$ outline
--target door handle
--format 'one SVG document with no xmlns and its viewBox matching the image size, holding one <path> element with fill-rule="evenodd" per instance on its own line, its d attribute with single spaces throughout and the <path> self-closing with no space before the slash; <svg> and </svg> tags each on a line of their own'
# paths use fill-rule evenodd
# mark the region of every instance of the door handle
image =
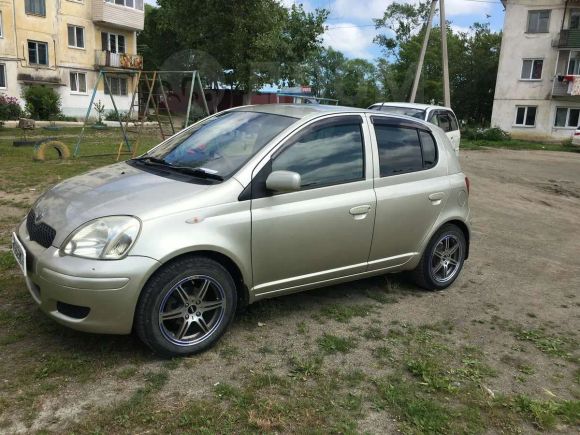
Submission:
<svg viewBox="0 0 580 435">
<path fill-rule="evenodd" d="M 428 196 L 431 201 L 440 201 L 445 198 L 445 193 L 443 192 L 435 192 L 437 193 L 433 193 Z"/>
<path fill-rule="evenodd" d="M 360 215 L 364 215 L 368 213 L 370 211 L 371 207 L 370 205 L 359 205 L 361 206 L 357 206 L 350 209 L 349 213 L 354 216 Z"/>
</svg>

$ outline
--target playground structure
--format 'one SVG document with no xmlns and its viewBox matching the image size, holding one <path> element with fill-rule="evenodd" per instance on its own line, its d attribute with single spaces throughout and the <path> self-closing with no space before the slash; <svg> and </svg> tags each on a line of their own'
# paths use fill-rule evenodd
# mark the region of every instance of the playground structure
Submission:
<svg viewBox="0 0 580 435">
<path fill-rule="evenodd" d="M 115 152 L 109 148 L 106 153 L 93 153 L 84 157 L 116 154 L 118 160 L 122 154 L 136 156 L 146 130 L 152 127 L 158 131 L 161 141 L 190 125 L 193 103 L 197 101 L 206 116 L 210 114 L 198 71 L 177 71 L 101 70 L 95 83 L 81 131 L 74 147 L 74 156 L 79 158 L 86 128 L 95 127 L 91 123 L 91 114 L 95 105 L 95 97 L 102 82 L 105 92 L 109 96 L 113 107 L 114 119 L 119 123 L 122 139 Z M 117 77 L 124 75 L 131 79 L 130 99 L 130 104 L 127 113 L 121 113 L 111 89 L 110 75 Z M 179 120 L 172 111 L 170 103 L 172 99 L 182 102 L 179 94 L 170 83 L 178 81 L 181 92 L 187 99 L 185 117 L 182 125 L 176 125 Z"/>
</svg>

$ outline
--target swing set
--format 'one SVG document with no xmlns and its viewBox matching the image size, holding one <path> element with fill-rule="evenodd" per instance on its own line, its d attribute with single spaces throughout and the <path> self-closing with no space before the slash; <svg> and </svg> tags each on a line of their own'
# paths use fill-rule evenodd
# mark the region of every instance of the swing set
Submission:
<svg viewBox="0 0 580 435">
<path fill-rule="evenodd" d="M 195 87 L 200 105 L 206 115 L 210 115 L 201 80 L 198 71 L 118 71 L 100 70 L 89 103 L 83 125 L 74 149 L 74 157 L 79 157 L 81 153 L 81 144 L 85 136 L 86 129 L 91 127 L 91 115 L 99 87 L 103 82 L 105 92 L 110 98 L 115 116 L 123 136 L 116 153 L 118 161 L 122 154 L 136 156 L 146 128 L 151 126 L 150 120 L 159 132 L 162 141 L 171 136 L 181 129 L 175 125 L 176 120 L 175 114 L 171 112 L 169 99 L 174 93 L 170 88 L 166 89 L 166 81 L 161 78 L 169 75 L 182 77 L 181 84 L 187 83 L 189 76 L 191 80 L 188 93 L 184 90 L 188 97 L 186 113 L 183 129 L 191 123 L 192 105 L 196 101 Z M 111 76 L 117 77 L 124 75 L 131 79 L 131 101 L 128 112 L 122 117 L 115 98 L 111 90 Z M 85 155 L 84 157 L 102 156 L 110 154 Z"/>
</svg>

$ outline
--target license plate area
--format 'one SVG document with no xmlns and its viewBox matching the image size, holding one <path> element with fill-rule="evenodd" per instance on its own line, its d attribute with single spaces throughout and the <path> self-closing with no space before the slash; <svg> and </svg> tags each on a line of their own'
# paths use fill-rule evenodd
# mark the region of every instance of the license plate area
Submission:
<svg viewBox="0 0 580 435">
<path fill-rule="evenodd" d="M 19 265 L 24 275 L 27 276 L 27 264 L 26 251 L 24 247 L 14 232 L 12 235 L 12 249 L 13 255 L 16 261 Z"/>
</svg>

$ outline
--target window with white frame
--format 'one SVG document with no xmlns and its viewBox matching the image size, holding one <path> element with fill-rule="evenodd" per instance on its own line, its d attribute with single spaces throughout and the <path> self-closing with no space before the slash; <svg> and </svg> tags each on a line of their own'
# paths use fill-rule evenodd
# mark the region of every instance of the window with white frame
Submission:
<svg viewBox="0 0 580 435">
<path fill-rule="evenodd" d="M 529 127 L 534 127 L 536 122 L 537 108 L 536 106 L 516 106 L 516 117 L 514 125 L 518 126 Z"/>
<path fill-rule="evenodd" d="M 70 72 L 70 88 L 72 93 L 87 93 L 87 86 L 86 73 L 80 72 Z"/>
<path fill-rule="evenodd" d="M 0 64 L 0 88 L 4 89 L 7 87 L 6 84 L 6 65 L 4 64 Z"/>
<path fill-rule="evenodd" d="M 138 9 L 139 10 L 143 10 L 144 8 L 144 1 L 142 0 L 105 0 L 106 2 L 130 8 Z"/>
<path fill-rule="evenodd" d="M 556 112 L 554 124 L 555 127 L 562 127 L 577 128 L 579 124 L 580 118 L 580 108 L 575 108 L 557 107 Z"/>
<path fill-rule="evenodd" d="M 125 37 L 124 35 L 105 32 L 101 32 L 102 51 L 108 51 L 112 53 L 126 53 Z"/>
<path fill-rule="evenodd" d="M 28 47 L 29 63 L 39 65 L 48 65 L 48 44 L 44 42 L 34 41 L 28 40 Z"/>
<path fill-rule="evenodd" d="M 528 12 L 528 24 L 527 33 L 549 33 L 550 14 L 550 10 L 535 10 Z"/>
<path fill-rule="evenodd" d="M 522 64 L 521 77 L 522 80 L 540 80 L 542 76 L 543 63 L 543 59 L 524 59 Z"/>
<path fill-rule="evenodd" d="M 24 0 L 25 4 L 25 13 L 29 15 L 36 15 L 46 17 L 46 7 L 45 0 Z"/>
<path fill-rule="evenodd" d="M 84 28 L 80 26 L 68 25 L 68 46 L 76 48 L 85 48 L 84 35 Z"/>
<path fill-rule="evenodd" d="M 105 94 L 110 94 L 120 96 L 128 96 L 128 82 L 127 78 L 121 77 L 106 77 L 106 81 L 107 79 L 109 84 L 108 88 L 105 84 Z"/>
</svg>

